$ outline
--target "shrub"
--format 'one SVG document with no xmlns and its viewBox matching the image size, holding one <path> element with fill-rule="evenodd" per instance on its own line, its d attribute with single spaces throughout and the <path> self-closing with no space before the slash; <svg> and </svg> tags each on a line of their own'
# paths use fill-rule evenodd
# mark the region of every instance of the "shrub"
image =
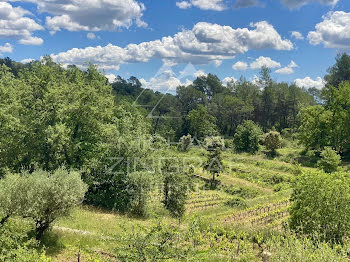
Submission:
<svg viewBox="0 0 350 262">
<path fill-rule="evenodd" d="M 205 145 L 208 152 L 207 156 L 207 160 L 204 164 L 204 168 L 209 172 L 212 174 L 212 185 L 214 185 L 216 181 L 216 177 L 222 172 L 223 172 L 223 165 L 221 153 L 224 148 L 225 144 L 223 139 L 220 137 L 209 137 L 205 139 Z"/>
<path fill-rule="evenodd" d="M 189 133 L 187 136 L 183 136 L 180 138 L 178 147 L 180 151 L 187 152 L 190 148 L 192 146 L 193 140 L 191 135 Z"/>
<path fill-rule="evenodd" d="M 264 141 L 264 145 L 265 145 L 267 150 L 269 150 L 272 154 L 276 154 L 276 150 L 281 147 L 282 143 L 282 139 L 280 133 L 276 131 L 271 131 L 265 135 Z"/>
<path fill-rule="evenodd" d="M 326 173 L 331 173 L 337 171 L 338 168 L 341 163 L 341 158 L 337 153 L 336 151 L 329 147 L 326 147 L 321 153 L 321 160 L 319 160 L 317 164 L 319 168 L 323 169 Z"/>
<path fill-rule="evenodd" d="M 229 199 L 226 203 L 226 205 L 230 206 L 231 207 L 240 207 L 244 208 L 247 207 L 247 203 L 246 202 L 243 198 L 239 197 L 233 197 Z"/>
<path fill-rule="evenodd" d="M 14 262 L 47 262 L 52 261 L 46 257 L 44 253 L 39 249 L 39 244 L 36 240 L 31 238 L 28 234 L 32 229 L 30 225 L 22 221 L 16 220 L 11 220 L 5 225 L 0 227 L 0 262 L 5 262 L 9 261 Z"/>
<path fill-rule="evenodd" d="M 0 180 L 0 188 L 6 188 L 6 190 L 0 190 L 0 199 L 6 199 L 7 206 L 1 208 L 5 218 L 15 215 L 32 219 L 36 226 L 36 238 L 40 240 L 44 233 L 51 225 L 55 221 L 60 217 L 68 215 L 71 210 L 83 200 L 87 187 L 82 181 L 79 172 L 70 172 L 61 168 L 52 173 L 41 171 L 36 171 L 32 173 L 25 172 L 21 175 L 7 175 L 4 179 Z M 14 192 L 7 197 L 3 195 L 7 191 Z"/>
<path fill-rule="evenodd" d="M 134 172 L 129 174 L 127 180 L 128 178 L 128 193 L 130 196 L 130 203 L 129 212 L 135 215 L 143 217 L 147 215 L 147 203 L 150 196 L 150 192 L 152 183 L 152 179 L 151 175 L 144 172 Z"/>
<path fill-rule="evenodd" d="M 290 209 L 290 227 L 294 230 L 305 234 L 312 238 L 318 237 L 317 239 L 334 243 L 342 242 L 343 238 L 349 235 L 350 231 L 350 173 L 340 173 L 328 174 L 321 172 L 309 173 L 299 175 L 294 187 L 292 198 L 293 203 Z"/>
<path fill-rule="evenodd" d="M 263 132 L 262 131 L 259 126 L 254 123 L 255 122 L 248 120 L 250 121 L 246 121 L 241 125 L 237 127 L 236 133 L 234 136 L 234 147 L 237 152 L 245 152 L 253 154 L 257 152 L 259 149 L 259 144 L 260 138 Z"/>
<path fill-rule="evenodd" d="M 193 189 L 192 180 L 193 172 L 193 168 L 191 167 L 187 170 L 172 170 L 172 164 L 171 159 L 166 159 L 162 168 L 163 182 L 163 202 L 164 206 L 170 213 L 173 217 L 180 218 L 184 215 L 185 211 L 185 206 L 189 191 Z"/>
<path fill-rule="evenodd" d="M 228 186 L 230 187 L 225 187 L 224 190 L 227 193 L 231 195 L 236 195 L 243 198 L 248 199 L 253 198 L 259 195 L 259 191 L 257 189 L 250 187 L 242 187 Z"/>
</svg>

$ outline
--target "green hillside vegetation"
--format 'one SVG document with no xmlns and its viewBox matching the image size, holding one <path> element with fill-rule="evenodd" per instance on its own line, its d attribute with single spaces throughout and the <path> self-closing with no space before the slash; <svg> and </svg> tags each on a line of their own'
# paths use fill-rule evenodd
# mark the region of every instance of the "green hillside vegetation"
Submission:
<svg viewBox="0 0 350 262">
<path fill-rule="evenodd" d="M 326 87 L 321 91 L 273 81 L 267 68 L 262 69 L 258 86 L 242 78 L 225 86 L 214 74 L 198 77 L 190 86 L 177 88 L 176 94 L 164 94 L 143 88 L 139 80 L 135 77 L 125 80 L 120 77 L 111 85 L 93 64 L 84 71 L 72 65 L 65 69 L 48 58 L 25 65 L 5 58 L 0 61 L 0 261 L 207 261 L 349 261 L 350 238 L 350 168 L 348 164 L 350 146 L 350 89 L 349 76 L 341 74 L 350 57 L 345 54 L 336 57 L 336 63 L 325 77 Z"/>
</svg>

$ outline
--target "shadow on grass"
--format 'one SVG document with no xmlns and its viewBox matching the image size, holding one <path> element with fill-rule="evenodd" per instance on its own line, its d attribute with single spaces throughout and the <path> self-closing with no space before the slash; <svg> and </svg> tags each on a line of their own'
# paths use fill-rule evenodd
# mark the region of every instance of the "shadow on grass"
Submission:
<svg viewBox="0 0 350 262">
<path fill-rule="evenodd" d="M 49 231 L 45 233 L 42 240 L 40 244 L 40 247 L 45 249 L 48 256 L 55 256 L 59 254 L 65 247 L 63 243 L 61 242 L 58 234 L 52 231 Z"/>
</svg>

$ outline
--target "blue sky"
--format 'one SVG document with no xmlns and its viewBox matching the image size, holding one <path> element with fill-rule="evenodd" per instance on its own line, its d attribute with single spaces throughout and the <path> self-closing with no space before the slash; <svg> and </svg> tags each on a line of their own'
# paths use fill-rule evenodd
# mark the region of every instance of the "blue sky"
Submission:
<svg viewBox="0 0 350 262">
<path fill-rule="evenodd" d="M 242 75 L 252 81 L 262 65 L 271 67 L 273 78 L 278 81 L 296 82 L 301 86 L 309 87 L 313 86 L 322 87 L 322 81 L 319 77 L 323 77 L 328 67 L 333 64 L 336 53 L 350 50 L 350 1 L 346 0 L 172 0 L 42 0 L 0 1 L 0 53 L 2 57 L 8 56 L 17 61 L 28 59 L 37 59 L 46 54 L 52 55 L 54 60 L 63 64 L 75 64 L 83 66 L 85 62 L 95 63 L 110 77 L 117 75 L 127 78 L 132 75 L 140 78 L 145 86 L 156 90 L 173 89 L 179 84 L 188 84 L 198 75 L 209 73 L 217 74 L 220 79 L 238 78 Z M 186 66 L 191 69 L 183 76 L 179 76 Z"/>
</svg>

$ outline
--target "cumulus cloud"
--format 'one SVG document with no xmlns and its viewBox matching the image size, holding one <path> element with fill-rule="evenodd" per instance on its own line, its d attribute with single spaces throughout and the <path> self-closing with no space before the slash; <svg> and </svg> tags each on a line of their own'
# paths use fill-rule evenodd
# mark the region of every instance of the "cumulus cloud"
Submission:
<svg viewBox="0 0 350 262">
<path fill-rule="evenodd" d="M 35 59 L 29 58 L 25 59 L 24 59 L 20 61 L 21 63 L 25 64 L 30 63 L 34 61 L 35 61 Z"/>
<path fill-rule="evenodd" d="M 297 40 L 304 40 L 304 37 L 300 32 L 296 31 L 292 31 L 291 33 L 291 37 L 295 38 Z"/>
<path fill-rule="evenodd" d="M 240 61 L 236 62 L 232 67 L 234 70 L 243 71 L 247 69 L 248 68 L 248 64 L 244 62 Z"/>
<path fill-rule="evenodd" d="M 112 30 L 122 27 L 130 27 L 134 22 L 138 26 L 146 26 L 146 23 L 141 20 L 145 9 L 144 5 L 134 0 L 87 0 L 83 1 L 79 0 L 67 0 L 63 1 L 59 0 L 16 0 L 23 2 L 31 2 L 36 4 L 39 12 L 42 13 L 46 13 L 51 14 L 46 17 L 46 26 L 54 33 L 63 29 L 71 31 L 89 31 Z"/>
<path fill-rule="evenodd" d="M 261 69 L 263 67 L 272 68 L 276 68 L 281 67 L 281 64 L 278 62 L 273 60 L 269 57 L 260 56 L 260 57 L 255 60 L 255 61 L 250 64 L 250 68 L 253 69 Z"/>
<path fill-rule="evenodd" d="M 198 71 L 194 73 L 194 77 L 197 78 L 198 77 L 205 76 L 206 78 L 207 74 L 208 73 L 206 73 L 202 70 L 198 70 Z"/>
<path fill-rule="evenodd" d="M 223 85 L 227 86 L 227 84 L 233 82 L 237 82 L 237 79 L 234 77 L 227 77 L 225 78 L 224 78 L 222 82 L 223 84 Z"/>
<path fill-rule="evenodd" d="M 44 41 L 40 38 L 33 36 L 33 32 L 36 31 L 43 30 L 44 28 L 32 19 L 26 16 L 31 14 L 30 12 L 20 7 L 13 7 L 10 3 L 4 2 L 0 2 L 0 38 L 10 38 L 18 40 L 21 44 L 28 45 L 41 45 Z"/>
<path fill-rule="evenodd" d="M 288 66 L 286 67 L 284 67 L 275 71 L 275 73 L 280 74 L 293 74 L 294 72 L 294 68 L 298 67 L 298 65 L 292 60 Z"/>
<path fill-rule="evenodd" d="M 114 83 L 117 77 L 113 74 L 106 74 L 105 76 L 108 80 L 109 83 Z"/>
<path fill-rule="evenodd" d="M 0 56 L 4 53 L 12 53 L 13 51 L 13 46 L 9 43 L 4 44 L 6 45 L 0 46 Z"/>
<path fill-rule="evenodd" d="M 317 24 L 314 31 L 309 32 L 308 37 L 309 42 L 313 45 L 317 45 L 322 44 L 328 48 L 334 48 L 343 49 L 347 50 L 350 49 L 350 14 L 342 11 L 337 11 L 335 12 L 329 12 L 327 15 L 323 16 L 323 20 L 321 23 Z"/>
<path fill-rule="evenodd" d="M 95 34 L 90 32 L 90 33 L 87 34 L 87 38 L 92 40 L 96 39 L 96 35 Z"/>
<path fill-rule="evenodd" d="M 191 81 L 187 79 L 182 82 L 179 78 L 177 78 L 172 70 L 166 70 L 159 74 L 158 74 L 154 77 L 153 77 L 148 81 L 142 78 L 140 81 L 144 88 L 151 89 L 155 91 L 157 91 L 165 93 L 173 93 L 175 92 L 177 87 L 182 85 L 187 86 L 193 83 Z"/>
<path fill-rule="evenodd" d="M 339 0 L 281 0 L 282 3 L 288 7 L 292 9 L 301 7 L 308 4 L 313 3 L 317 3 L 325 5 L 335 6 Z"/>
<path fill-rule="evenodd" d="M 51 55 L 54 61 L 64 64 L 71 64 L 82 65 L 87 62 L 90 62 L 98 65 L 104 69 L 117 69 L 121 64 L 130 63 L 147 62 L 153 59 L 160 59 L 166 64 L 171 65 L 183 63 L 202 64 L 207 64 L 211 62 L 217 64 L 221 61 L 234 58 L 238 54 L 244 53 L 251 49 L 258 50 L 270 48 L 277 50 L 289 50 L 293 49 L 293 45 L 289 40 L 283 39 L 274 28 L 274 27 L 265 21 L 252 24 L 253 29 L 245 28 L 235 29 L 229 26 L 223 26 L 216 24 L 201 22 L 196 24 L 192 30 L 184 30 L 171 37 L 164 37 L 158 40 L 136 44 L 130 44 L 125 47 L 121 47 L 110 44 L 106 46 L 88 47 L 84 49 L 74 48 L 66 52 Z"/>
<path fill-rule="evenodd" d="M 307 88 L 305 89 L 313 88 L 322 89 L 325 85 L 325 84 L 324 80 L 320 77 L 318 77 L 314 80 L 309 77 L 306 77 L 302 79 L 296 79 L 295 82 L 296 85 L 302 88 Z"/>
<path fill-rule="evenodd" d="M 260 4 L 259 1 L 260 0 L 236 0 L 236 1 L 233 7 L 236 8 L 245 8 L 249 7 L 258 6 Z"/>
<path fill-rule="evenodd" d="M 192 7 L 192 4 L 190 2 L 184 1 L 180 1 L 182 2 L 176 2 L 176 6 L 180 8 L 181 9 L 188 9 L 188 8 Z"/>
</svg>

